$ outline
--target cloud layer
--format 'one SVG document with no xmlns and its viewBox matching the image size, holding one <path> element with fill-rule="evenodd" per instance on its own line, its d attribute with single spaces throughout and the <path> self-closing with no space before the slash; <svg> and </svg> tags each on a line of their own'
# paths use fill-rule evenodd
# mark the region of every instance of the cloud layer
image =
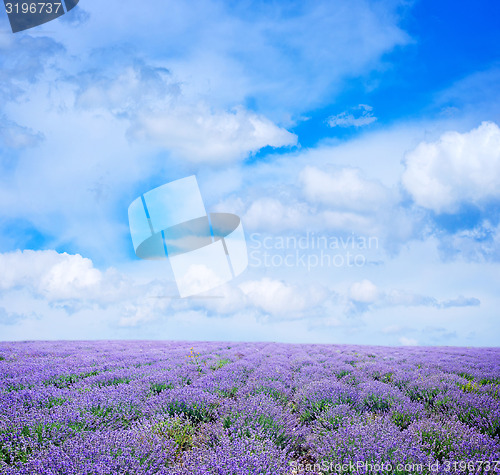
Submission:
<svg viewBox="0 0 500 475">
<path fill-rule="evenodd" d="M 494 123 L 486 122 L 467 133 L 450 132 L 443 134 L 438 141 L 429 143 L 424 142 L 406 156 L 406 169 L 402 177 L 402 182 L 417 204 L 438 213 L 452 213 L 457 211 L 460 205 L 469 204 L 482 206 L 493 200 L 497 201 L 500 197 L 500 128 Z"/>
</svg>

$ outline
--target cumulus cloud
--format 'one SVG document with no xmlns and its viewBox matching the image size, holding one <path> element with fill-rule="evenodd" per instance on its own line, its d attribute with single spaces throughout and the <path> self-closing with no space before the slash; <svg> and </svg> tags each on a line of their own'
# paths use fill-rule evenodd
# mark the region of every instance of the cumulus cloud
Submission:
<svg viewBox="0 0 500 475">
<path fill-rule="evenodd" d="M 382 186 L 375 181 L 365 179 L 362 175 L 361 170 L 354 168 L 343 168 L 331 171 L 326 171 L 313 166 L 307 166 L 300 173 L 299 177 L 306 198 L 312 202 L 328 205 L 330 208 L 337 209 L 361 211 L 372 210 L 376 209 L 387 197 L 386 192 Z"/>
<path fill-rule="evenodd" d="M 399 338 L 399 340 L 400 344 L 404 346 L 416 346 L 418 345 L 418 341 L 415 339 L 403 336 Z"/>
<path fill-rule="evenodd" d="M 494 122 L 483 122 L 480 126 L 466 133 L 450 132 L 444 133 L 438 141 L 430 143 L 423 142 L 405 156 L 405 170 L 402 177 L 402 183 L 412 197 L 416 204 L 438 213 L 450 213 L 457 212 L 461 204 L 472 204 L 480 206 L 485 204 L 492 200 L 500 200 L 500 128 Z"/>
<path fill-rule="evenodd" d="M 156 282 L 149 282 L 146 286 L 142 288 L 140 292 L 124 297 L 119 306 L 120 309 L 118 321 L 118 326 L 123 327 L 137 327 L 141 325 L 146 325 L 151 322 L 158 319 L 160 316 L 165 314 L 167 310 L 171 305 L 172 298 L 164 295 L 166 286 Z M 175 290 L 172 294 L 175 294 Z"/>
<path fill-rule="evenodd" d="M 12 324 L 26 318 L 9 306 L 14 294 L 14 300 L 22 298 L 26 308 L 38 308 L 40 302 L 74 315 L 87 308 L 110 310 L 110 318 L 115 320 L 118 327 L 135 327 L 157 321 L 160 317 L 194 310 L 208 316 L 230 315 L 243 311 L 257 315 L 266 315 L 272 318 L 285 319 L 298 319 L 310 316 L 310 312 L 324 303 L 327 293 L 323 286 L 311 285 L 298 286 L 267 278 L 245 281 L 237 286 L 227 284 L 191 299 L 180 299 L 174 281 L 157 280 L 152 277 L 139 284 L 125 275 L 111 269 L 103 271 L 96 268 L 89 258 L 52 251 L 38 251 L 27 250 L 0 254 L 0 324 Z M 202 268 L 192 269 L 194 279 L 202 279 L 207 276 Z M 212 284 L 214 276 L 209 276 Z"/>
<path fill-rule="evenodd" d="M 366 303 L 371 303 L 376 301 L 378 297 L 379 293 L 378 288 L 370 280 L 365 279 L 351 285 L 349 292 L 350 299 L 357 302 Z"/>
<path fill-rule="evenodd" d="M 208 163 L 226 165 L 231 161 L 237 162 L 265 147 L 294 146 L 298 138 L 286 129 L 295 116 L 332 93 L 344 78 L 373 70 L 380 56 L 409 39 L 398 26 L 398 14 L 390 4 L 374 8 L 362 0 L 352 2 L 349 8 L 323 1 L 305 10 L 302 4 L 264 6 L 250 15 L 244 5 L 222 6 L 208 1 L 194 9 L 175 5 L 176 15 L 168 14 L 155 3 L 126 10 L 135 22 L 109 21 L 112 9 L 120 2 L 114 0 L 105 13 L 95 1 L 87 5 L 91 20 L 79 25 L 79 41 L 70 34 L 69 16 L 51 26 L 50 39 L 24 36 L 14 43 L 8 35 L 0 36 L 0 93 L 8 112 L 7 119 L 21 126 L 5 135 L 11 145 L 37 145 L 37 154 L 22 150 L 0 186 L 0 213 L 7 219 L 20 219 L 36 232 L 47 246 L 70 249 L 111 264 L 130 255 L 128 231 L 120 213 L 145 185 L 164 177 L 164 182 Z M 328 215 L 326 221 L 348 226 L 355 216 Z M 258 202 L 248 215 L 258 222 Z M 280 28 L 269 28 L 269 18 L 275 18 Z M 23 236 L 14 244 L 21 247 L 26 240 Z M 158 50 L 158 30 L 164 41 Z M 36 130 L 46 138 L 40 144 Z M 289 225 L 296 221 L 290 209 Z M 33 201 L 33 189 L 39 193 Z M 65 123 L 64 132 L 57 124 Z M 88 232 L 90 222 L 95 232 Z"/>
<path fill-rule="evenodd" d="M 181 84 L 173 79 L 169 70 L 142 63 L 126 67 L 113 75 L 96 78 L 93 72 L 86 73 L 83 79 L 79 79 L 79 91 L 76 102 L 80 108 L 109 110 L 118 117 L 128 119 L 130 123 L 127 133 L 129 138 L 152 142 L 167 149 L 175 156 L 191 162 L 209 162 L 213 163 L 240 160 L 266 146 L 277 147 L 289 146 L 297 144 L 297 136 L 278 126 L 263 115 L 247 111 L 241 106 L 228 110 L 211 107 L 203 100 L 197 101 L 186 96 L 183 92 Z"/>
<path fill-rule="evenodd" d="M 132 298 L 136 293 L 131 285 L 124 276 L 111 268 L 103 272 L 95 267 L 90 259 L 85 258 L 78 254 L 72 255 L 51 250 L 39 251 L 27 250 L 19 251 L 0 254 L 0 294 L 6 294 L 13 291 L 22 291 L 27 292 L 35 298 L 42 299 L 55 306 L 63 306 L 68 305 L 75 310 L 83 306 L 96 304 L 102 307 L 117 303 L 126 296 Z"/>
<path fill-rule="evenodd" d="M 286 229 L 295 229 L 303 227 L 306 223 L 308 219 L 308 208 L 305 203 L 283 204 L 279 199 L 272 197 L 258 198 L 250 204 L 244 215 L 243 220 L 246 228 L 253 229 L 267 229 L 271 231 L 278 231 Z"/>
<path fill-rule="evenodd" d="M 52 250 L 44 251 L 20 250 L 0 255 L 0 267 L 3 271 L 0 275 L 0 290 L 8 290 L 21 287 L 28 288 L 40 295 L 44 295 L 52 299 L 69 298 L 81 295 L 82 291 L 98 286 L 102 280 L 102 274 L 98 269 L 94 268 L 91 260 L 78 255 L 60 254 Z"/>
<path fill-rule="evenodd" d="M 166 291 L 175 297 L 178 291 L 172 288 L 173 283 L 159 282 L 152 278 L 143 283 L 137 283 L 128 276 L 111 268 L 100 270 L 95 267 L 92 260 L 77 254 L 59 253 L 52 250 L 39 251 L 26 250 L 0 254 L 0 307 L 6 307 L 0 314 L 0 323 L 5 324 L 27 318 L 14 309 L 22 301 L 23 314 L 30 315 L 29 309 L 43 309 L 45 304 L 53 311 L 58 308 L 66 313 L 75 315 L 88 309 L 110 312 L 110 320 L 116 319 L 119 326 L 135 326 L 158 318 L 171 303 L 171 299 L 160 298 Z"/>
<path fill-rule="evenodd" d="M 324 289 L 312 286 L 299 286 L 288 284 L 278 280 L 274 280 L 266 277 L 260 280 L 248 281 L 242 283 L 239 287 L 246 296 L 251 304 L 269 314 L 289 318 L 302 318 L 305 316 L 303 312 L 319 304 L 326 296 Z"/>
<path fill-rule="evenodd" d="M 378 119 L 373 114 L 371 105 L 360 104 L 350 110 L 353 112 L 345 111 L 337 115 L 331 116 L 327 119 L 327 124 L 331 127 L 360 127 L 368 125 L 376 121 Z"/>
<path fill-rule="evenodd" d="M 172 109 L 154 113 L 141 113 L 133 125 L 130 135 L 134 137 L 154 141 L 172 151 L 174 155 L 192 162 L 209 162 L 213 163 L 240 160 L 266 146 L 277 147 L 291 146 L 297 144 L 297 136 L 276 125 L 264 116 L 249 112 L 240 107 L 230 111 L 211 111 L 206 105 L 200 104 L 196 106 L 183 106 Z"/>
<path fill-rule="evenodd" d="M 261 189 L 265 196 L 243 203 L 240 199 L 235 201 L 246 228 L 264 230 L 270 232 L 311 229 L 318 230 L 326 229 L 341 232 L 380 235 L 382 223 L 392 211 L 396 212 L 395 205 L 396 199 L 388 189 L 375 180 L 366 179 L 360 169 L 347 167 L 333 169 L 308 165 L 296 171 L 296 181 L 300 188 L 282 186 L 278 188 Z"/>
</svg>

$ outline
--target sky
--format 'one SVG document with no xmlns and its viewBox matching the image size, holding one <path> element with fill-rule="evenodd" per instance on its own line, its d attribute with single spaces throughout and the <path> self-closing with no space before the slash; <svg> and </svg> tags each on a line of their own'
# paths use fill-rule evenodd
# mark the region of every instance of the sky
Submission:
<svg viewBox="0 0 500 475">
<path fill-rule="evenodd" d="M 255 341 L 411 345 L 499 346 L 500 332 L 500 7 L 497 1 L 364 0 L 290 1 L 175 1 L 81 0 L 77 7 L 55 21 L 13 34 L 5 11 L 0 11 L 0 340 L 135 339 Z M 129 231 L 128 206 L 140 195 L 163 184 L 195 174 L 207 211 L 238 214 L 245 232 L 249 263 L 246 271 L 226 284 L 191 298 L 180 298 L 170 262 L 137 259 Z"/>
</svg>

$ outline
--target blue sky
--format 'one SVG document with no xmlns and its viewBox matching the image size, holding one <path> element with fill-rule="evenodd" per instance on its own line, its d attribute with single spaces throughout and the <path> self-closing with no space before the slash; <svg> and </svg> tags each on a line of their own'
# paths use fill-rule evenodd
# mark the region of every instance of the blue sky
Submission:
<svg viewBox="0 0 500 475">
<path fill-rule="evenodd" d="M 65 16 L 25 32 L 11 33 L 6 13 L 0 16 L 0 340 L 141 338 L 290 341 L 403 345 L 498 346 L 500 235 L 500 9 L 495 1 L 463 2 L 400 1 L 250 2 L 144 2 L 83 0 Z M 241 276 L 208 294 L 208 298 L 179 299 L 170 264 L 136 259 L 128 228 L 127 207 L 137 196 L 161 184 L 195 174 L 208 211 L 233 212 L 242 218 L 251 264 Z M 350 246 L 312 248 L 315 242 L 350 242 Z M 371 237 L 370 248 L 358 244 Z"/>
</svg>

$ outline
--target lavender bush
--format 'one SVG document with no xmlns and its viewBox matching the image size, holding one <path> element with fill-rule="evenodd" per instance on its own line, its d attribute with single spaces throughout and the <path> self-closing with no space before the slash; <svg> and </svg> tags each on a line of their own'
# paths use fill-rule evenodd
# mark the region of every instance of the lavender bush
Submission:
<svg viewBox="0 0 500 475">
<path fill-rule="evenodd" d="M 500 471 L 500 349 L 442 348 L 391 348 L 338 345 L 297 345 L 270 343 L 131 342 L 103 341 L 95 342 L 36 342 L 0 343 L 0 474 L 134 474 L 197 475 L 371 473 L 425 474 L 444 473 L 494 473 Z"/>
</svg>

